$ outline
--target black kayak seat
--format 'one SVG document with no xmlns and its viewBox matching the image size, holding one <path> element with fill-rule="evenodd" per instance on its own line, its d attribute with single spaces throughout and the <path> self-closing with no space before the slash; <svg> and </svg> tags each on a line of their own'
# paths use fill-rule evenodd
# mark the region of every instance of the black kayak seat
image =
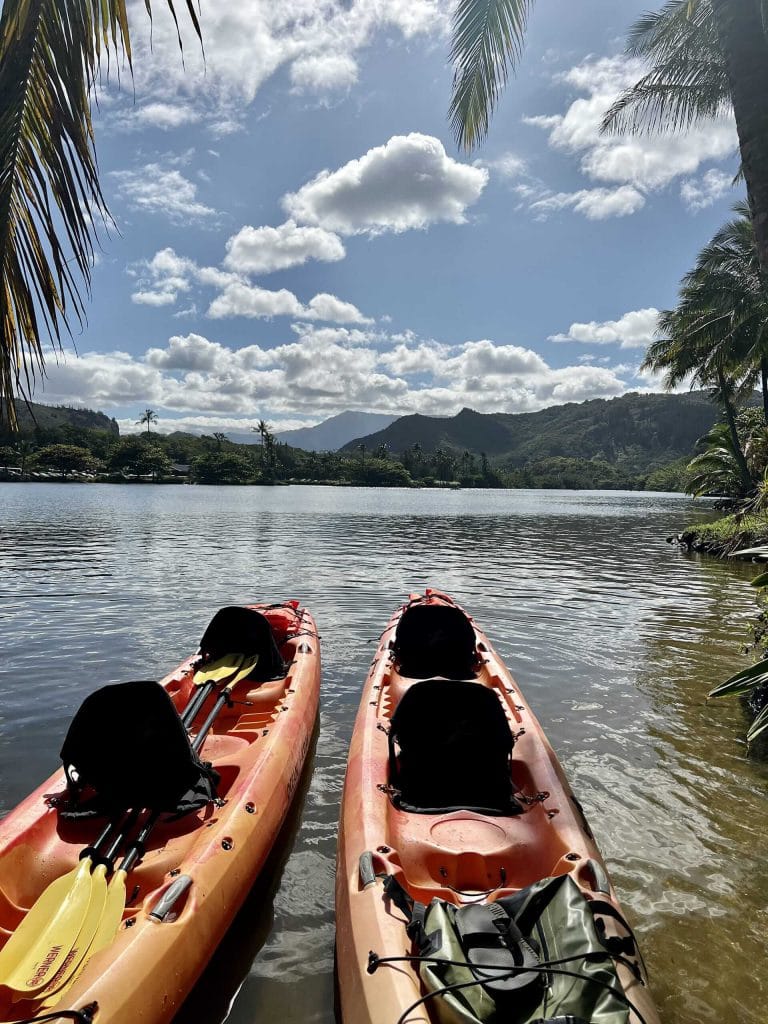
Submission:
<svg viewBox="0 0 768 1024">
<path fill-rule="evenodd" d="M 228 654 L 258 655 L 260 659 L 248 678 L 261 682 L 285 676 L 286 666 L 280 654 L 268 619 L 256 609 L 240 606 L 227 606 L 218 610 L 207 627 L 200 642 L 200 651 L 205 662 L 214 660 Z"/>
<path fill-rule="evenodd" d="M 493 815 L 519 814 L 522 808 L 513 796 L 510 762 L 514 740 L 506 716 L 496 693 L 481 683 L 447 679 L 430 679 L 413 684 L 403 695 L 392 716 L 389 737 L 389 783 L 395 793 L 393 800 L 400 809 L 417 813 L 437 813 L 465 809 Z"/>
<path fill-rule="evenodd" d="M 477 666 L 476 639 L 474 628 L 464 613 L 456 606 L 437 604 L 414 604 L 403 611 L 395 631 L 394 650 L 400 674 L 409 678 L 425 679 L 436 676 L 442 676 L 453 679 L 467 679 L 475 675 Z"/>
<path fill-rule="evenodd" d="M 105 686 L 87 696 L 72 720 L 61 750 L 61 756 L 68 782 L 68 801 L 62 808 L 63 817 L 75 818 L 114 813 L 121 810 L 150 808 L 156 811 L 182 813 L 203 806 L 215 797 L 216 773 L 199 759 L 192 749 L 186 730 L 169 694 L 155 681 L 141 680 Z"/>
</svg>

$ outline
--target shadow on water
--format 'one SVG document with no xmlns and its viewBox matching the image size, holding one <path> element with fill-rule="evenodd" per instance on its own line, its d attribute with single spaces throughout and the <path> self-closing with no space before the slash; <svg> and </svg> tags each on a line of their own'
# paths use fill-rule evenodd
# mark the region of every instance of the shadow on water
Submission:
<svg viewBox="0 0 768 1024">
<path fill-rule="evenodd" d="M 293 851 L 313 773 L 320 724 L 316 721 L 302 774 L 287 817 L 264 867 L 206 968 L 174 1018 L 173 1024 L 217 1024 L 229 1018 L 240 990 L 247 979 L 251 965 L 262 949 L 274 925 L 274 903 L 288 859 Z"/>
</svg>

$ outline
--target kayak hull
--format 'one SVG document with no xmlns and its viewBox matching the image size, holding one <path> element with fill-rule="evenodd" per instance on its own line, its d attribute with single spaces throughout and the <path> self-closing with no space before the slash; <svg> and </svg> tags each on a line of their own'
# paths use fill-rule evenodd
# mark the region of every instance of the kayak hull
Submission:
<svg viewBox="0 0 768 1024">
<path fill-rule="evenodd" d="M 117 936 L 108 947 L 95 954 L 55 1009 L 78 1009 L 96 1002 L 95 1024 L 167 1024 L 200 975 L 265 863 L 288 812 L 309 750 L 318 712 L 320 680 L 319 638 L 311 614 L 293 602 L 279 607 L 252 605 L 269 619 L 287 669 L 284 678 L 259 684 L 245 679 L 232 693 L 233 707 L 223 707 L 201 749 L 200 758 L 211 762 L 220 776 L 219 802 L 171 823 L 161 819 L 151 833 L 144 856 L 126 877 L 127 904 Z M 76 866 L 80 851 L 94 839 L 98 824 L 61 822 L 49 799 L 65 791 L 63 772 L 56 773 L 0 823 L 0 938 L 4 941 L 48 883 Z M 182 711 L 192 694 L 193 656 L 160 682 Z M 13 1003 L 9 993 L 0 987 L 0 1021 L 14 1021 L 43 1012 L 46 1005 L 30 1000 Z M 160 921 L 150 915 L 173 884 L 184 876 L 192 879 Z M 192 724 L 192 736 L 210 711 L 211 697 Z"/>
<path fill-rule="evenodd" d="M 397 808 L 388 787 L 389 749 L 387 735 L 394 710 L 407 690 L 421 680 L 400 675 L 394 652 L 395 631 L 403 611 L 417 604 L 454 604 L 448 596 L 428 589 L 424 596 L 415 595 L 394 614 L 383 634 L 364 687 L 352 738 L 341 808 L 336 881 L 336 954 L 340 1007 L 344 1024 L 396 1024 L 402 1013 L 425 994 L 416 970 L 407 960 L 367 972 L 370 951 L 381 957 L 409 955 L 411 949 L 402 912 L 383 894 L 382 877 L 392 875 L 413 899 L 426 905 L 435 897 L 458 906 L 491 901 L 508 896 L 544 877 L 569 874 L 586 896 L 610 902 L 620 912 L 618 900 L 583 812 L 543 731 L 517 686 L 483 632 L 473 623 L 479 663 L 475 682 L 497 694 L 516 740 L 510 767 L 514 792 L 525 797 L 523 813 L 508 816 L 454 808 L 436 813 L 413 813 Z M 640 958 L 634 957 L 642 982 L 623 966 L 617 968 L 624 991 L 648 1024 L 659 1024 Z M 420 1006 L 407 1015 L 408 1024 L 433 1024 L 438 1019 L 428 1007 Z M 632 1012 L 629 1024 L 640 1024 L 640 1018 Z"/>
</svg>

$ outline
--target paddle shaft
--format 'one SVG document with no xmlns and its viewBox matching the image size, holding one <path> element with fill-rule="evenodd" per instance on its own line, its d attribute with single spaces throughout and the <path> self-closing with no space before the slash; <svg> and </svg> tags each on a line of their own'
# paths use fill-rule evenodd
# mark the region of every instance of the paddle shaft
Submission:
<svg viewBox="0 0 768 1024">
<path fill-rule="evenodd" d="M 129 847 L 118 870 L 127 873 L 133 866 L 142 854 L 149 835 L 160 816 L 162 812 L 154 811 L 150 815 L 134 841 Z M 229 691 L 233 683 L 223 689 L 223 691 L 191 745 L 194 752 L 199 752 L 216 718 L 223 707 L 229 701 Z"/>
</svg>

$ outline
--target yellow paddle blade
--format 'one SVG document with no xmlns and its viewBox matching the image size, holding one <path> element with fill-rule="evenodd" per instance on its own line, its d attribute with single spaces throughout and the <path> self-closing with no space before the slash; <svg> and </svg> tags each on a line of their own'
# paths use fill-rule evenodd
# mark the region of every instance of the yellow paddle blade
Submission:
<svg viewBox="0 0 768 1024">
<path fill-rule="evenodd" d="M 209 663 L 204 667 L 197 670 L 194 675 L 194 686 L 200 686 L 210 682 L 219 683 L 227 680 L 240 669 L 244 661 L 244 654 L 228 654 Z"/>
<path fill-rule="evenodd" d="M 39 898 L 16 929 L 0 953 L 0 983 L 25 996 L 31 996 L 45 988 L 62 965 L 76 941 L 89 907 L 93 882 L 90 871 L 91 861 L 86 857 L 76 869 L 51 883 Z"/>
<path fill-rule="evenodd" d="M 89 955 L 92 955 L 108 945 L 113 941 L 121 925 L 123 912 L 126 905 L 126 882 L 127 872 L 123 869 L 118 869 L 113 876 L 107 890 L 105 906 Z"/>
<path fill-rule="evenodd" d="M 80 971 L 92 945 L 104 912 L 107 897 L 106 866 L 99 863 L 92 873 L 92 892 L 85 918 L 72 947 L 60 968 L 38 997 L 46 1000 L 55 995 L 51 1005 L 58 1001 L 64 993 L 69 988 Z"/>
<path fill-rule="evenodd" d="M 247 658 L 243 661 L 242 666 L 236 673 L 233 678 L 229 680 L 223 689 L 226 691 L 232 690 L 239 682 L 247 677 L 257 665 L 259 658 L 258 654 Z"/>
<path fill-rule="evenodd" d="M 45 1001 L 38 1007 L 38 1013 L 42 1013 L 57 1005 L 82 974 L 93 956 L 112 942 L 120 926 L 126 899 L 126 872 L 117 870 L 108 888 L 105 884 L 101 913 L 89 945 L 83 949 L 83 955 L 79 962 L 64 980 L 62 985 L 54 990 L 54 986 L 60 975 L 43 994 Z"/>
</svg>

